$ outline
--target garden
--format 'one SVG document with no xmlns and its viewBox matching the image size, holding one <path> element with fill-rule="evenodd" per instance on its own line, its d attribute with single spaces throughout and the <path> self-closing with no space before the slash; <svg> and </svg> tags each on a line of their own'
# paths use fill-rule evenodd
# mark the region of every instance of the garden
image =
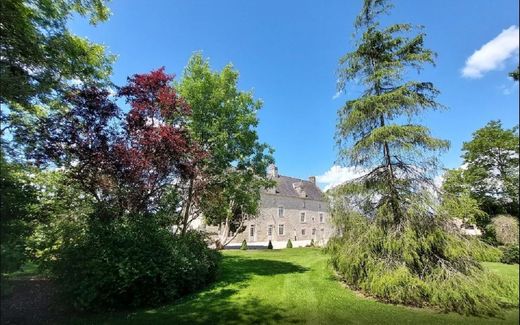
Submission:
<svg viewBox="0 0 520 325">
<path fill-rule="evenodd" d="M 461 168 L 443 169 L 439 157 L 450 149 L 450 141 L 434 136 L 422 117 L 442 109 L 438 87 L 418 73 L 426 67 L 435 65 L 436 53 L 428 48 L 426 33 L 411 23 L 393 22 L 391 2 L 383 0 L 364 0 L 353 25 L 354 37 L 349 51 L 340 58 L 337 73 L 337 90 L 350 96 L 338 109 L 334 137 L 340 164 L 362 171 L 361 175 L 335 185 L 325 192 L 335 233 L 323 247 L 294 248 L 290 239 L 284 249 L 250 250 L 245 240 L 239 250 L 225 250 L 229 232 L 244 232 L 244 223 L 259 214 L 261 194 L 276 184 L 265 171 L 274 161 L 274 147 L 260 140 L 259 115 L 264 103 L 250 91 L 241 90 L 238 70 L 230 63 L 216 70 L 201 52 L 193 53 L 178 78 L 160 66 L 148 72 L 130 74 L 118 85 L 111 78 L 116 57 L 103 46 L 71 33 L 68 24 L 74 15 L 83 16 L 94 26 L 108 20 L 110 11 L 106 1 L 92 0 L 27 1 L 7 0 L 2 2 L 1 113 L 1 279 L 2 323 L 117 324 L 121 323 L 228 324 L 376 324 L 467 324 L 517 324 L 519 299 L 519 138 L 518 125 L 508 128 L 499 120 L 489 121 L 461 145 Z M 213 237 L 195 224 L 218 227 L 219 234 Z M 466 226 L 481 231 L 477 237 L 464 232 Z M 518 82 L 518 69 L 508 75 Z M 434 181 L 442 174 L 442 185 Z"/>
</svg>

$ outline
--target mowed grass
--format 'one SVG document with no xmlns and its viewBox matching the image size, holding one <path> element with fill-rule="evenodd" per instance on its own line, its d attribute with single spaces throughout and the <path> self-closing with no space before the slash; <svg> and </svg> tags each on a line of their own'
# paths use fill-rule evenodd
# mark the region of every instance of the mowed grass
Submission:
<svg viewBox="0 0 520 325">
<path fill-rule="evenodd" d="M 361 296 L 345 287 L 335 279 L 327 263 L 327 256 L 318 248 L 296 248 L 279 250 L 224 251 L 220 277 L 212 286 L 200 292 L 184 298 L 174 304 L 154 309 L 146 309 L 131 313 L 100 314 L 70 320 L 75 324 L 518 324 L 519 318 L 518 309 L 505 310 L 501 318 L 488 318 L 468 317 L 453 313 L 448 314 L 433 310 L 385 304 Z M 518 281 L 519 265 L 507 265 L 496 263 L 485 263 L 487 268 L 502 275 L 509 281 Z"/>
</svg>

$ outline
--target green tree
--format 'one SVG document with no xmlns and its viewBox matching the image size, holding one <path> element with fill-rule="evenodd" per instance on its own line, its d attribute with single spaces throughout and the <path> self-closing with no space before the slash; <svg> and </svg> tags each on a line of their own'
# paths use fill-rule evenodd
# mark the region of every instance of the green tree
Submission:
<svg viewBox="0 0 520 325">
<path fill-rule="evenodd" d="M 34 217 L 32 210 L 33 205 L 37 203 L 37 193 L 35 188 L 31 183 L 31 179 L 27 170 L 23 165 L 5 161 L 4 157 L 0 157 L 0 200 L 2 204 L 0 211 L 0 235 L 2 239 L 0 244 L 1 252 L 1 273 L 8 272 L 17 270 L 27 259 L 25 239 L 30 233 L 31 229 L 30 225 Z"/>
<path fill-rule="evenodd" d="M 340 149 L 339 157 L 351 165 L 360 166 L 368 171 L 365 175 L 338 187 L 332 193 L 331 213 L 341 235 L 329 240 L 327 249 L 331 256 L 331 264 L 348 284 L 384 301 L 418 306 L 433 305 L 445 310 L 469 314 L 497 314 L 503 303 L 498 297 L 504 297 L 509 304 L 517 304 L 516 294 L 512 294 L 507 285 L 490 273 L 483 271 L 480 265 L 472 256 L 470 242 L 456 232 L 450 233 L 445 230 L 445 220 L 435 208 L 429 192 L 433 186 L 432 177 L 437 165 L 437 159 L 431 152 L 447 149 L 449 142 L 432 137 L 427 127 L 414 123 L 414 118 L 427 109 L 438 109 L 442 107 L 435 100 L 438 92 L 431 82 L 403 81 L 413 75 L 413 70 L 420 71 L 424 63 L 434 64 L 434 53 L 423 46 L 425 36 L 423 32 L 411 36 L 413 28 L 410 24 L 397 24 L 383 27 L 375 20 L 379 15 L 387 12 L 390 6 L 385 0 L 365 0 L 362 10 L 355 23 L 359 36 L 355 49 L 340 59 L 339 90 L 344 90 L 348 82 L 359 82 L 365 89 L 359 98 L 350 100 L 339 110 L 336 137 Z"/>
<path fill-rule="evenodd" d="M 469 185 L 473 197 L 477 199 L 483 210 L 492 215 L 500 213 L 507 213 L 518 216 L 519 202 L 519 139 L 518 126 L 508 129 L 504 129 L 500 121 L 491 121 L 484 127 L 474 132 L 471 141 L 463 143 L 463 155 L 464 163 L 467 167 L 463 172 L 464 181 Z"/>
<path fill-rule="evenodd" d="M 467 215 L 474 216 L 469 218 L 471 222 L 476 224 L 484 233 L 483 238 L 487 241 L 494 242 L 493 230 L 487 227 L 491 220 L 489 214 L 482 210 L 482 207 L 480 203 L 475 197 L 471 191 L 471 187 L 466 180 L 464 176 L 464 171 L 461 167 L 457 169 L 448 169 L 443 176 L 444 180 L 441 189 L 441 212 L 448 218 L 460 218 L 464 220 L 464 216 Z"/>
<path fill-rule="evenodd" d="M 442 203 L 440 209 L 440 213 L 442 213 L 448 218 L 456 218 L 461 220 L 465 224 L 475 224 L 473 223 L 481 224 L 480 219 L 488 219 L 486 213 L 479 208 L 478 201 L 471 197 L 470 192 L 467 190 L 456 196 L 447 194 L 442 200 Z"/>
<path fill-rule="evenodd" d="M 90 42 L 86 39 L 73 34 L 67 28 L 67 23 L 74 13 L 89 18 L 91 25 L 109 18 L 109 10 L 105 4 L 105 0 L 87 0 L 83 1 L 71 0 L 40 1 L 36 0 L 3 0 L 0 5 L 0 33 L 2 54 L 0 58 L 0 102 L 1 110 L 0 121 L 2 125 L 1 133 L 3 137 L 7 130 L 17 139 L 18 133 L 28 132 L 35 118 L 43 116 L 50 107 L 60 106 L 59 99 L 70 86 L 76 83 L 96 84 L 107 84 L 114 58 L 106 54 L 104 46 Z"/>
<path fill-rule="evenodd" d="M 184 195 L 184 216 L 181 226 L 183 233 L 191 221 L 202 213 L 209 224 L 219 225 L 223 228 L 221 232 L 220 244 L 225 245 L 229 231 L 243 230 L 242 224 L 245 219 L 256 215 L 260 194 L 260 189 L 271 184 L 266 175 L 266 167 L 273 161 L 272 150 L 268 145 L 259 142 L 256 130 L 258 123 L 257 113 L 262 105 L 260 101 L 254 99 L 252 93 L 239 90 L 237 86 L 239 73 L 229 64 L 219 72 L 211 70 L 208 60 L 204 59 L 199 52 L 191 58 L 177 87 L 182 97 L 192 107 L 192 115 L 188 123 L 193 138 L 202 145 L 204 151 L 209 152 L 208 157 L 197 166 L 198 173 L 188 181 Z"/>
<path fill-rule="evenodd" d="M 365 87 L 361 97 L 347 101 L 346 105 L 339 110 L 336 137 L 340 150 L 340 158 L 355 166 L 361 166 L 371 171 L 347 188 L 353 194 L 361 194 L 368 197 L 363 208 L 365 213 L 372 215 L 377 214 L 382 223 L 395 226 L 404 221 L 407 205 L 428 179 L 436 164 L 435 157 L 424 157 L 429 150 L 448 149 L 449 142 L 432 137 L 427 127 L 413 123 L 412 119 L 427 109 L 437 109 L 443 107 L 434 100 L 439 91 L 429 82 L 414 81 L 402 82 L 410 68 L 420 71 L 424 63 L 433 64 L 435 53 L 423 47 L 425 34 L 421 32 L 416 35 L 406 36 L 412 29 L 411 24 L 396 24 L 382 29 L 375 18 L 378 14 L 385 12 L 389 6 L 383 1 L 365 1 L 361 14 L 357 17 L 355 25 L 360 35 L 356 49 L 340 58 L 339 80 L 338 89 L 343 92 L 347 82 L 358 81 Z M 398 124 L 398 119 L 407 119 L 407 124 Z"/>
</svg>

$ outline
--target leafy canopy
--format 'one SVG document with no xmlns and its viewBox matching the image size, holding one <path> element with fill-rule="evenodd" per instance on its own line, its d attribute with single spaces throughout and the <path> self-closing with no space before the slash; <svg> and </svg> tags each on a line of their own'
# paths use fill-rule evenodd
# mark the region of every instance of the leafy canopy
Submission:
<svg viewBox="0 0 520 325">
<path fill-rule="evenodd" d="M 506 212 L 518 216 L 519 158 L 519 139 L 518 126 L 508 129 L 504 129 L 500 121 L 491 121 L 484 127 L 474 132 L 472 140 L 463 144 L 463 159 L 468 168 L 463 171 L 464 179 L 469 185 L 474 196 L 488 213 L 494 214 Z"/>
<path fill-rule="evenodd" d="M 204 59 L 201 53 L 197 53 L 190 58 L 181 81 L 177 86 L 180 94 L 193 109 L 188 124 L 190 135 L 210 154 L 197 164 L 200 171 L 197 181 L 205 186 L 199 187 L 196 200 L 208 223 L 217 225 L 227 220 L 240 220 L 246 216 L 256 214 L 260 197 L 260 189 L 270 184 L 266 176 L 266 167 L 273 161 L 271 148 L 266 144 L 259 141 L 256 129 L 258 125 L 257 113 L 263 104 L 254 98 L 252 92 L 239 90 L 237 85 L 239 74 L 230 63 L 220 71 L 212 71 L 208 60 Z"/>
<path fill-rule="evenodd" d="M 62 96 L 73 84 L 109 84 L 109 77 L 111 73 L 111 64 L 116 57 L 107 54 L 104 46 L 90 42 L 86 39 L 73 34 L 67 28 L 67 21 L 75 14 L 87 17 L 92 25 L 107 20 L 110 12 L 104 0 L 5 0 L 0 2 L 0 47 L 2 54 L 0 58 L 0 103 L 1 109 L 0 120 L 2 124 L 1 135 L 5 136 L 7 131 L 19 144 L 21 140 L 17 135 L 31 131 L 36 119 L 47 114 L 49 110 L 62 109 L 61 100 Z M 14 150 L 18 148 L 10 146 Z"/>
<path fill-rule="evenodd" d="M 108 91 L 92 86 L 86 86 L 71 93 L 66 100 L 70 109 L 65 112 L 57 112 L 49 116 L 39 127 L 37 137 L 33 142 L 37 144 L 43 142 L 33 156 L 37 161 L 63 167 L 69 176 L 102 207 L 107 209 L 107 216 L 112 217 L 125 214 L 155 212 L 164 194 L 183 179 L 188 179 L 194 172 L 193 165 L 204 155 L 196 142 L 192 141 L 186 126 L 187 117 L 190 113 L 190 108 L 177 94 L 171 83 L 173 77 L 166 74 L 162 68 L 146 74 L 136 75 L 128 79 L 128 84 L 120 89 L 116 99 L 111 99 Z M 117 98 L 125 99 L 132 109 L 125 115 L 115 102 Z"/>
</svg>

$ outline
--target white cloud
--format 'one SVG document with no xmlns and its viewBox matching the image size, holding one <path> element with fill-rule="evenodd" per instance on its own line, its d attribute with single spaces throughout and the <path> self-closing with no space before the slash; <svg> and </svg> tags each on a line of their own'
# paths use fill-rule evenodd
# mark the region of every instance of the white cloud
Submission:
<svg viewBox="0 0 520 325">
<path fill-rule="evenodd" d="M 478 50 L 473 53 L 466 61 L 464 68 L 462 70 L 462 76 L 468 78 L 481 78 L 485 72 L 502 68 L 505 61 L 519 51 L 519 29 L 517 25 L 513 25 L 507 29 L 502 31 L 499 35 L 484 45 Z"/>
<path fill-rule="evenodd" d="M 330 169 L 323 174 L 316 177 L 317 182 L 321 184 L 321 186 L 325 191 L 333 187 L 343 183 L 361 176 L 367 173 L 362 169 L 354 167 L 342 167 L 337 165 L 333 165 Z"/>
<path fill-rule="evenodd" d="M 341 94 L 341 93 L 342 92 L 338 91 L 332 96 L 332 100 L 334 100 L 338 98 Z"/>
</svg>

